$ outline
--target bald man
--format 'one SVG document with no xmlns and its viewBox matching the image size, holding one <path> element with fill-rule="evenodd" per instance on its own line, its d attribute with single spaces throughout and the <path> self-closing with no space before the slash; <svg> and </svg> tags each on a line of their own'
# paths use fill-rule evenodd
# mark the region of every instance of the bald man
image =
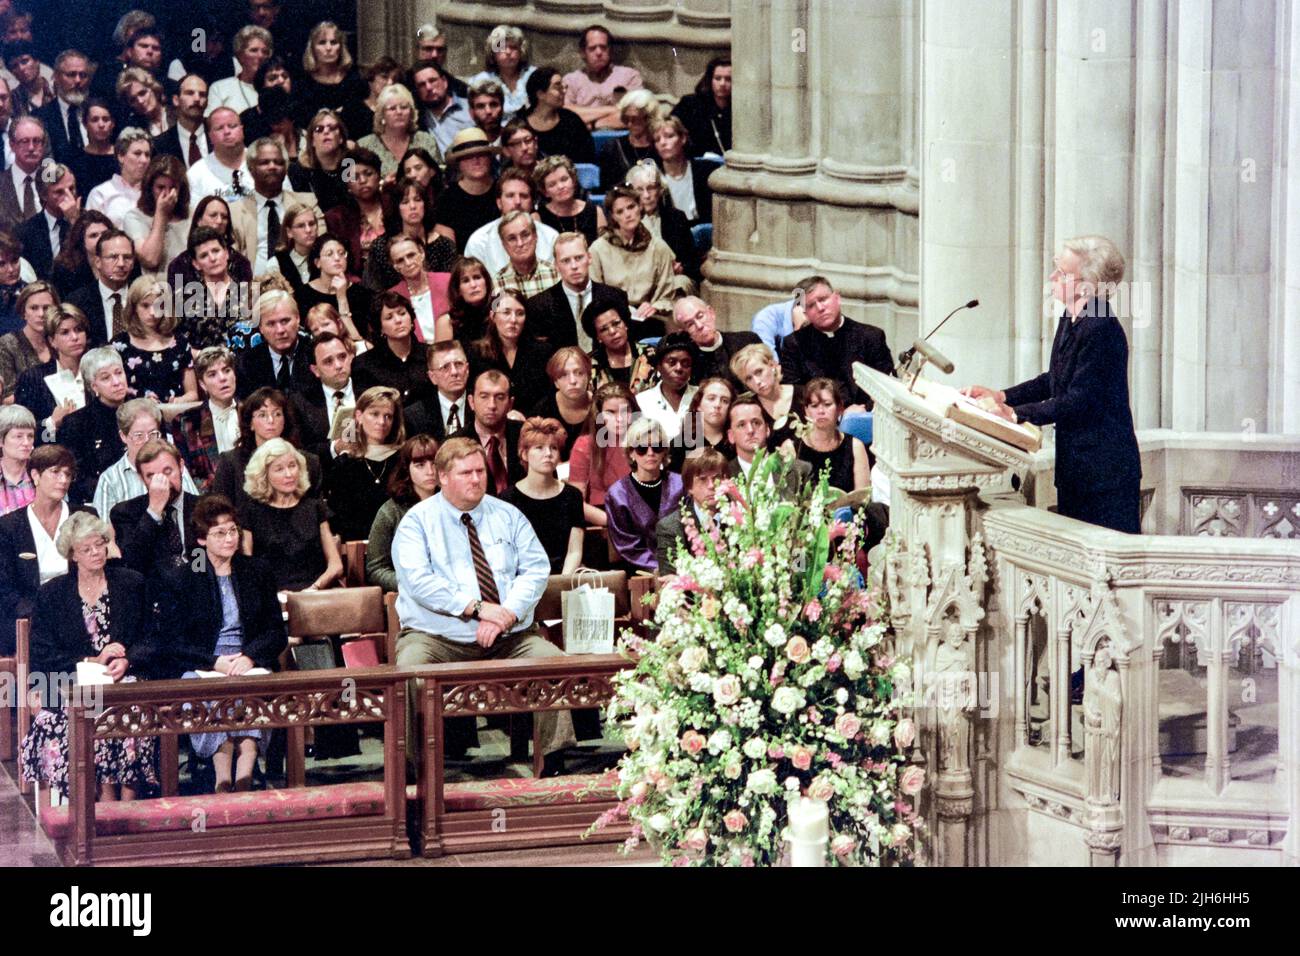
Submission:
<svg viewBox="0 0 1300 956">
<path fill-rule="evenodd" d="M 761 343 L 761 339 L 751 331 L 720 332 L 717 328 L 715 310 L 697 296 L 687 296 L 677 300 L 674 306 L 674 317 L 681 329 L 689 334 L 697 349 L 696 361 L 693 366 L 691 381 L 696 384 L 710 377 L 723 377 L 732 381 L 740 392 L 746 388 L 730 371 L 730 359 L 748 345 Z"/>
</svg>

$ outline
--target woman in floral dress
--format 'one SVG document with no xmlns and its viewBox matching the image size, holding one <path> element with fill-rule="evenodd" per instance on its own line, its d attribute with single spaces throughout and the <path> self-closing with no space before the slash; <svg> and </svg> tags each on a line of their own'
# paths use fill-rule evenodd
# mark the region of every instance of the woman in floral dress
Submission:
<svg viewBox="0 0 1300 956">
<path fill-rule="evenodd" d="M 135 398 L 151 398 L 160 403 L 198 401 L 198 392 L 192 365 L 191 351 L 183 333 L 177 327 L 177 319 L 169 307 L 167 288 L 154 277 L 142 276 L 133 282 L 127 295 L 125 331 L 115 336 L 111 344 L 121 355 L 129 384 Z"/>
</svg>

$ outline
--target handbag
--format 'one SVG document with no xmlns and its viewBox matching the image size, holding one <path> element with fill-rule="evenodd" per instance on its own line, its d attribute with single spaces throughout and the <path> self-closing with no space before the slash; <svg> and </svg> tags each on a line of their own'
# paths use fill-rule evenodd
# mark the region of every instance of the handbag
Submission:
<svg viewBox="0 0 1300 956">
<path fill-rule="evenodd" d="M 562 634 L 565 653 L 571 654 L 609 654 L 614 652 L 615 613 L 616 608 L 614 592 L 603 586 L 600 574 L 590 569 L 579 569 L 570 579 L 577 585 L 561 594 Z"/>
</svg>

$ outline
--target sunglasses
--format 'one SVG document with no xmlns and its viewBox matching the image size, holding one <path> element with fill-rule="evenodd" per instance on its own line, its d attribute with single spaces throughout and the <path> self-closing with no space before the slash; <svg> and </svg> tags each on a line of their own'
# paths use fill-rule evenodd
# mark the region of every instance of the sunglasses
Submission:
<svg viewBox="0 0 1300 956">
<path fill-rule="evenodd" d="M 666 453 L 666 449 L 660 446 L 644 445 L 639 445 L 632 448 L 634 454 L 644 455 L 649 453 L 662 454 Z"/>
</svg>

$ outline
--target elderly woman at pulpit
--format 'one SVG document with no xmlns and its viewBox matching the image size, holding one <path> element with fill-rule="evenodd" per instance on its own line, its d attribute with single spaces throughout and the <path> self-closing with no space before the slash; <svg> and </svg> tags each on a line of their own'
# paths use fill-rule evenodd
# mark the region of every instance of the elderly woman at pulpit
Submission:
<svg viewBox="0 0 1300 956">
<path fill-rule="evenodd" d="M 1055 481 L 1058 494 L 1057 513 L 1118 531 L 1139 534 L 1141 464 L 1130 406 L 1127 371 L 1128 345 L 1122 325 L 1112 312 L 1109 295 L 1124 277 L 1125 261 L 1113 241 L 1094 235 L 1065 240 L 1050 277 L 1054 298 L 1064 306 L 1051 351 L 1049 370 L 1033 379 L 999 392 L 983 386 L 968 386 L 962 392 L 978 400 L 989 400 L 994 412 L 1011 421 L 1056 425 Z"/>
</svg>

